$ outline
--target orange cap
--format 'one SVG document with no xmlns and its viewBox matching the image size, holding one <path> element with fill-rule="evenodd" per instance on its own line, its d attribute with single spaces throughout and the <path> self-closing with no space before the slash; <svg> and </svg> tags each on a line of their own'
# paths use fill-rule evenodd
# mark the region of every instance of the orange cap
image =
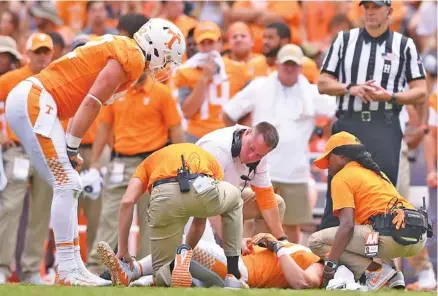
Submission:
<svg viewBox="0 0 438 296">
<path fill-rule="evenodd" d="M 238 33 L 245 34 L 251 36 L 252 36 L 252 33 L 249 27 L 246 23 L 238 21 L 239 22 L 235 22 L 230 25 L 227 32 L 228 32 L 228 36 L 230 37 L 235 34 Z"/>
<path fill-rule="evenodd" d="M 42 33 L 35 33 L 30 36 L 27 42 L 26 47 L 27 50 L 35 51 L 40 48 L 45 47 L 50 48 L 48 49 L 53 50 L 53 43 L 51 38 L 49 35 Z"/>
<path fill-rule="evenodd" d="M 327 157 L 335 148 L 347 145 L 361 145 L 361 143 L 358 139 L 358 138 L 351 134 L 347 132 L 340 132 L 331 136 L 328 140 L 325 147 L 324 154 L 322 155 L 314 161 L 314 163 L 318 168 L 323 169 L 327 169 L 328 167 L 328 161 Z"/>
<path fill-rule="evenodd" d="M 208 21 L 201 21 L 203 22 L 199 22 L 195 28 L 194 33 L 194 39 L 197 44 L 201 43 L 204 40 L 208 39 L 212 40 L 217 41 L 220 39 L 221 35 L 221 31 L 218 25 L 212 22 Z"/>
</svg>

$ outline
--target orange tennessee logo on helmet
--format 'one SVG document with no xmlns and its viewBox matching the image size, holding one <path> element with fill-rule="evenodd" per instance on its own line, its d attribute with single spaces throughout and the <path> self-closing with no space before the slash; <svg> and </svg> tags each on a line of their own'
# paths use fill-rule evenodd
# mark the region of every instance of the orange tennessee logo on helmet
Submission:
<svg viewBox="0 0 438 296">
<path fill-rule="evenodd" d="M 178 41 L 178 43 L 181 43 L 181 37 L 176 33 L 170 29 L 168 30 L 168 34 L 172 36 L 172 38 L 167 42 L 165 44 L 169 50 L 171 50 L 173 45 L 175 41 Z"/>
</svg>

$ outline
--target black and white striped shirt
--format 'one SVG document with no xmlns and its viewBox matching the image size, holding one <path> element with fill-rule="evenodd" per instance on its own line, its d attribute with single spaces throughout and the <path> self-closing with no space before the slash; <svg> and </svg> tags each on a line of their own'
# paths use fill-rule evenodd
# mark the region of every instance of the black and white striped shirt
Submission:
<svg viewBox="0 0 438 296">
<path fill-rule="evenodd" d="M 351 84 L 358 84 L 363 83 L 369 80 L 373 80 L 387 90 L 395 93 L 404 91 L 406 84 L 414 80 L 425 78 L 425 72 L 420 58 L 413 40 L 399 33 L 388 30 L 383 34 L 377 38 L 371 37 L 365 29 L 356 28 L 346 32 L 340 32 L 337 36 L 330 48 L 324 60 L 321 71 L 331 74 L 338 79 L 341 83 Z M 388 110 L 393 108 L 391 102 L 372 102 L 368 104 L 363 104 L 360 98 L 349 95 L 344 95 L 337 98 L 338 106 L 338 110 L 353 112 L 366 111 L 381 111 Z"/>
</svg>

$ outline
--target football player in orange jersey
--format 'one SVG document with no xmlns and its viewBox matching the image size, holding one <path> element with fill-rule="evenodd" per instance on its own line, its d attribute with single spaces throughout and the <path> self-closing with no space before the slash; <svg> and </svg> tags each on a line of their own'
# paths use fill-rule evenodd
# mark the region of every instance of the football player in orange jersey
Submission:
<svg viewBox="0 0 438 296">
<path fill-rule="evenodd" d="M 137 80 L 144 71 L 155 80 L 165 80 L 172 69 L 180 64 L 185 51 L 185 40 L 180 30 L 170 22 L 160 19 L 151 19 L 135 34 L 133 39 L 121 36 L 105 35 L 87 43 L 53 62 L 39 74 L 25 80 L 12 90 L 6 101 L 6 119 L 24 147 L 37 171 L 52 187 L 54 191 L 51 212 L 59 264 L 55 284 L 64 285 L 97 286 L 112 284 L 92 274 L 86 269 L 80 256 L 78 237 L 77 207 L 79 194 L 82 188 L 78 171 L 83 161 L 79 154 L 79 146 L 84 135 L 98 114 L 102 106 L 110 104 L 125 93 Z M 66 135 L 59 121 L 71 118 Z"/>
<path fill-rule="evenodd" d="M 242 240 L 243 255 L 239 256 L 239 271 L 250 288 L 280 288 L 303 289 L 316 289 L 322 287 L 323 260 L 309 249 L 302 245 L 277 241 L 271 234 L 261 233 L 251 238 L 246 238 Z M 193 282 L 196 286 L 205 287 L 217 286 L 224 287 L 224 281 L 227 271 L 227 261 L 223 250 L 219 245 L 201 239 L 194 249 L 188 276 L 193 278 Z M 126 286 L 155 286 L 152 274 L 152 261 L 150 255 L 138 261 L 133 261 L 133 269 L 128 264 L 118 259 L 109 246 L 105 244 L 100 244 L 101 253 L 110 258 L 108 266 L 113 274 L 118 274 L 113 278 L 114 284 L 120 283 Z M 191 248 L 185 244 L 180 247 Z"/>
</svg>

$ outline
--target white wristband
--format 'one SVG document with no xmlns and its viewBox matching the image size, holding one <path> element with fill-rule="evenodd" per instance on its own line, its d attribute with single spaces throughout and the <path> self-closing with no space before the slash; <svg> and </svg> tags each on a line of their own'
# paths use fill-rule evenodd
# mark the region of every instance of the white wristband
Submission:
<svg viewBox="0 0 438 296">
<path fill-rule="evenodd" d="M 282 247 L 277 253 L 277 258 L 279 258 L 284 255 L 289 255 L 295 251 L 291 248 L 286 247 Z"/>
<path fill-rule="evenodd" d="M 82 140 L 82 138 L 79 138 L 74 136 L 69 133 L 67 133 L 66 138 L 67 146 L 71 148 L 77 148 L 79 147 Z"/>
<path fill-rule="evenodd" d="M 89 93 L 88 92 L 87 96 L 90 97 L 96 101 L 102 106 L 103 106 L 103 103 L 95 96 Z"/>
</svg>

